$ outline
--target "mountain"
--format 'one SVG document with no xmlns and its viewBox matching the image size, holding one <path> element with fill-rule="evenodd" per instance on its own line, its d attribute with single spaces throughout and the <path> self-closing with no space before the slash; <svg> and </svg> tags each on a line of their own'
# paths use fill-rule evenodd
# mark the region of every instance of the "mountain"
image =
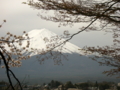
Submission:
<svg viewBox="0 0 120 90">
<path fill-rule="evenodd" d="M 55 63 L 55 61 L 51 58 L 46 59 L 41 65 L 40 62 L 38 58 L 36 58 L 37 54 L 30 54 L 31 56 L 31 58 L 27 60 L 23 60 L 22 62 L 22 66 L 18 68 L 17 67 L 13 68 L 11 68 L 18 78 L 21 80 L 27 75 L 28 75 L 26 81 L 28 81 L 31 83 L 41 83 L 48 82 L 51 80 L 67 81 L 79 82 L 88 81 L 86 80 L 97 81 L 102 81 L 106 80 L 111 81 L 116 81 L 118 80 L 114 77 L 108 77 L 102 74 L 103 71 L 105 70 L 109 70 L 110 68 L 111 67 L 103 66 L 99 66 L 99 64 L 97 62 L 93 61 L 86 56 L 83 51 L 79 51 L 78 49 L 82 49 L 77 46 L 69 42 L 68 42 L 62 47 L 62 51 L 63 59 L 61 56 L 62 64 L 58 65 L 54 65 Z M 60 40 L 56 42 L 53 40 L 54 41 L 50 41 L 51 37 L 56 37 L 61 38 L 56 34 L 46 29 L 36 29 L 29 32 L 28 33 L 28 34 L 30 38 L 30 48 L 36 48 L 40 50 L 45 49 L 46 49 L 46 45 L 53 43 L 59 43 L 60 41 L 64 41 L 64 39 L 60 39 Z M 4 71 L 4 69 L 0 69 L 0 77 L 5 79 L 5 77 L 3 73 Z M 59 51 L 56 51 L 59 47 L 51 53 L 55 54 Z M 23 45 L 26 45 L 26 43 L 24 40 Z M 48 55 L 47 53 L 46 56 Z M 58 59 L 61 57 L 57 58 Z M 65 55 L 65 59 L 64 57 Z"/>
<path fill-rule="evenodd" d="M 54 42 L 56 46 L 57 45 L 66 40 L 62 38 L 56 34 L 46 29 L 35 29 L 33 30 L 32 30 L 29 32 L 28 33 L 30 40 L 30 48 L 45 49 L 46 51 L 46 45 L 51 45 L 51 47 Z M 74 53 L 78 53 L 83 54 L 83 52 L 81 52 L 77 49 L 81 49 L 79 47 L 71 43 L 67 42 L 66 42 L 63 47 L 62 50 L 63 53 L 72 53 L 70 54 Z M 26 45 L 26 41 L 25 42 L 24 40 L 23 45 Z M 57 49 L 60 48 L 59 46 Z"/>
</svg>

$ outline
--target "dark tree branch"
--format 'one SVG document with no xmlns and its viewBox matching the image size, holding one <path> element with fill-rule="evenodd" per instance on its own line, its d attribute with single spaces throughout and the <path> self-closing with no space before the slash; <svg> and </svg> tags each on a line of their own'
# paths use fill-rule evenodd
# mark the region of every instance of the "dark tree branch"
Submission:
<svg viewBox="0 0 120 90">
<path fill-rule="evenodd" d="M 20 82 L 12 71 L 9 69 L 9 70 L 18 83 L 20 87 L 21 90 L 23 90 Z"/>
<path fill-rule="evenodd" d="M 9 70 L 10 70 L 5 58 L 2 52 L 0 50 L 0 54 L 2 58 L 6 68 L 6 71 L 9 82 L 13 90 L 15 90 L 14 86 L 13 85 L 10 77 Z"/>
</svg>

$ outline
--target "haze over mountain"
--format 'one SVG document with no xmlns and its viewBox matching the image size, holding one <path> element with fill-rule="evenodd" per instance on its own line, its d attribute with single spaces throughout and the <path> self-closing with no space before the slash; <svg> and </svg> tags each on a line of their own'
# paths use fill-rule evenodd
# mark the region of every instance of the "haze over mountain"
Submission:
<svg viewBox="0 0 120 90">
<path fill-rule="evenodd" d="M 111 81 L 116 81 L 118 80 L 114 77 L 107 77 L 107 76 L 102 74 L 103 71 L 105 70 L 109 70 L 110 68 L 111 67 L 103 66 L 99 66 L 99 64 L 97 62 L 93 61 L 86 56 L 83 52 L 78 50 L 79 49 L 80 49 L 79 47 L 69 42 L 67 42 L 63 47 L 62 51 L 61 51 L 64 56 L 67 57 L 67 61 L 63 56 L 62 60 L 62 64 L 58 65 L 53 65 L 55 64 L 53 60 L 51 58 L 44 61 L 43 64 L 40 64 L 36 57 L 36 54 L 29 54 L 32 56 L 31 58 L 27 60 L 23 60 L 22 65 L 21 67 L 17 68 L 11 68 L 16 75 L 22 81 L 26 74 L 27 75 L 29 76 L 27 80 L 28 81 L 31 83 L 40 83 L 47 82 L 51 80 L 69 81 L 78 82 L 89 81 L 87 80 L 96 81 L 102 81 L 106 80 Z M 46 41 L 47 40 L 48 42 L 50 38 L 54 36 L 58 36 L 56 34 L 46 29 L 36 29 L 29 32 L 28 33 L 28 34 L 30 38 L 30 48 L 45 49 L 47 44 Z M 0 74 L 1 80 L 5 80 L 6 78 L 4 69 L 0 69 Z M 26 42 L 23 42 L 23 45 L 26 45 Z M 54 55 L 56 52 L 57 51 L 53 51 Z M 63 40 L 65 39 L 61 39 L 61 41 Z M 46 40 L 44 40 L 45 38 Z"/>
</svg>

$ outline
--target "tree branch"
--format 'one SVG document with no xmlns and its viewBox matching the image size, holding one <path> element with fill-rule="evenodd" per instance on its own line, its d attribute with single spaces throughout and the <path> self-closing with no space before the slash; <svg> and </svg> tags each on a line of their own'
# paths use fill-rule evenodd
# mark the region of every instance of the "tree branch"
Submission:
<svg viewBox="0 0 120 90">
<path fill-rule="evenodd" d="M 5 66 L 8 79 L 13 90 L 15 90 L 15 89 L 12 83 L 9 72 L 9 68 L 5 58 L 2 52 L 0 50 L 0 54 L 3 59 L 4 64 Z"/>
</svg>

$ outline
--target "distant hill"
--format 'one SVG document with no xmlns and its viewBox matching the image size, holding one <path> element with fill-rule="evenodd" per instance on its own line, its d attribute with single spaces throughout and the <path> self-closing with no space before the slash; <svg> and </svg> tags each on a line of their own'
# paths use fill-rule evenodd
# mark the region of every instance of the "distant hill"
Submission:
<svg viewBox="0 0 120 90">
<path fill-rule="evenodd" d="M 58 65 L 54 65 L 55 63 L 50 59 L 44 61 L 44 64 L 40 64 L 36 57 L 36 54 L 27 53 L 30 54 L 32 56 L 31 58 L 27 60 L 23 60 L 22 62 L 22 66 L 18 68 L 17 67 L 13 68 L 11 68 L 16 75 L 22 81 L 27 74 L 26 81 L 33 83 L 39 83 L 48 82 L 52 80 L 57 80 L 65 82 L 66 81 L 81 82 L 90 80 L 91 81 L 106 81 L 104 80 L 111 81 L 117 81 L 119 80 L 114 77 L 108 77 L 101 73 L 105 70 L 108 70 L 112 67 L 102 66 L 98 66 L 100 65 L 96 62 L 88 58 L 88 56 L 84 55 L 84 54 L 81 50 L 81 52 L 77 49 L 81 49 L 79 47 L 71 43 L 67 42 L 63 47 L 62 54 L 67 57 L 68 60 L 65 60 L 65 58 L 61 58 L 62 60 L 62 64 Z M 56 34 L 50 31 L 45 29 L 40 29 L 42 30 L 35 29 L 37 30 L 33 30 L 29 32 L 28 33 L 28 34 L 31 39 L 30 40 L 30 44 L 31 42 L 30 48 L 35 48 L 40 49 L 45 48 L 46 44 L 44 40 L 42 40 L 46 37 L 49 38 L 52 36 L 56 36 Z M 5 80 L 6 78 L 4 69 L 0 69 L 0 80 Z M 23 45 L 27 44 L 23 42 Z M 56 53 L 56 51 L 53 51 L 53 53 Z M 64 40 L 63 38 L 62 40 Z M 80 56 L 81 55 L 83 56 Z"/>
</svg>

